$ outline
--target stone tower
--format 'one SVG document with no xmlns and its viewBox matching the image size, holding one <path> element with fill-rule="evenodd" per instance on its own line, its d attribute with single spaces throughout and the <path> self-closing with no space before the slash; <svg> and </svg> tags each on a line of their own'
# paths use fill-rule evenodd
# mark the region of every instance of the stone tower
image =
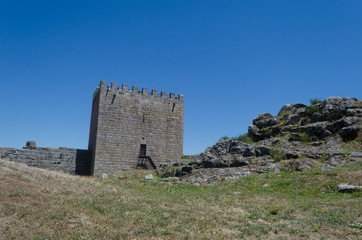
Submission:
<svg viewBox="0 0 362 240">
<path fill-rule="evenodd" d="M 107 86 L 106 81 L 101 81 L 93 96 L 93 100 L 90 131 L 89 144 L 88 148 L 92 156 L 92 166 L 91 173 L 99 175 L 104 173 L 111 174 L 123 170 L 127 170 L 136 167 L 140 160 L 145 161 L 149 166 L 152 161 L 156 165 L 165 160 L 172 160 L 180 158 L 183 153 L 183 123 L 184 108 L 183 95 L 175 96 L 174 92 L 168 95 L 162 91 L 159 95 L 155 89 L 149 93 L 146 87 L 139 91 L 137 86 L 129 90 L 127 85 L 123 84 L 122 88 L 118 88 L 116 83 L 111 83 L 111 86 Z"/>
</svg>

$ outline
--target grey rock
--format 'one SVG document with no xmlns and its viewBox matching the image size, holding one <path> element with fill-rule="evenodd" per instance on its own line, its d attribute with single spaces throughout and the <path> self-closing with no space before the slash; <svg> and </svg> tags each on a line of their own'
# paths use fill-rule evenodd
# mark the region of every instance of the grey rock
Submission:
<svg viewBox="0 0 362 240">
<path fill-rule="evenodd" d="M 362 109 L 347 109 L 346 111 L 346 115 L 349 116 L 355 116 L 362 117 Z"/>
<path fill-rule="evenodd" d="M 255 122 L 256 122 L 267 119 L 274 118 L 272 117 L 274 116 L 269 113 L 261 113 L 257 115 L 253 120 L 253 124 L 256 125 Z"/>
<path fill-rule="evenodd" d="M 343 157 L 344 156 L 339 155 L 335 155 L 335 156 L 330 157 L 330 159 L 325 162 L 322 166 L 321 170 L 326 171 L 324 170 L 328 170 L 344 165 L 346 162 Z"/>
<path fill-rule="evenodd" d="M 228 151 L 232 154 L 240 154 L 245 157 L 254 156 L 255 154 L 255 147 L 251 145 L 247 144 L 243 142 L 237 141 L 231 141 L 229 147 L 230 145 L 230 151 Z"/>
<path fill-rule="evenodd" d="M 296 124 L 300 121 L 301 117 L 297 114 L 291 114 L 287 116 L 285 121 L 285 125 Z"/>
<path fill-rule="evenodd" d="M 323 115 L 317 112 L 314 112 L 311 117 L 311 121 L 314 123 L 315 122 L 325 121 L 326 120 L 323 116 Z"/>
<path fill-rule="evenodd" d="M 143 177 L 147 180 L 152 180 L 153 179 L 153 175 L 151 174 L 147 175 L 146 175 Z"/>
<path fill-rule="evenodd" d="M 299 160 L 295 160 L 288 162 L 290 163 L 286 166 L 286 170 L 291 171 L 304 171 L 310 169 L 315 163 L 316 165 L 316 161 L 312 159 L 308 158 L 304 158 L 304 159 Z"/>
<path fill-rule="evenodd" d="M 335 120 L 340 118 L 345 114 L 347 109 L 351 107 L 355 104 L 356 100 L 351 98 L 334 97 L 330 97 L 323 101 L 323 102 L 321 106 L 321 110 L 322 114 L 325 119 L 330 121 Z"/>
<path fill-rule="evenodd" d="M 354 126 L 345 127 L 339 130 L 338 133 L 341 137 L 342 137 L 343 141 L 349 141 L 353 140 L 357 137 L 359 132 L 361 128 L 361 126 L 357 125 L 352 125 Z"/>
<path fill-rule="evenodd" d="M 319 122 L 310 124 L 299 128 L 301 132 L 302 131 L 303 131 L 307 132 L 305 133 L 312 137 L 316 137 L 316 139 L 321 139 L 325 137 L 330 135 L 332 133 L 326 131 L 326 126 L 330 123 L 327 121 L 323 121 L 325 122 Z"/>
<path fill-rule="evenodd" d="M 299 153 L 297 151 L 289 150 L 285 150 L 283 151 L 285 158 L 290 159 L 295 159 L 299 157 Z"/>
<path fill-rule="evenodd" d="M 337 191 L 340 192 L 351 192 L 358 191 L 362 189 L 362 186 L 357 186 L 345 184 L 339 184 L 338 187 Z"/>
<path fill-rule="evenodd" d="M 362 161 L 362 152 L 353 152 L 349 154 L 349 160 L 354 161 Z"/>
<path fill-rule="evenodd" d="M 257 157 L 261 156 L 270 155 L 271 148 L 260 146 L 262 147 L 258 147 L 255 149 L 255 153 Z"/>
<path fill-rule="evenodd" d="M 248 134 L 253 141 L 254 142 L 261 140 L 260 137 L 259 130 L 257 126 L 253 125 L 249 125 L 248 130 Z"/>
<path fill-rule="evenodd" d="M 240 167 L 245 166 L 250 164 L 251 163 L 247 160 L 249 159 L 241 158 L 240 159 L 236 159 L 232 161 L 230 166 L 233 167 Z"/>
<path fill-rule="evenodd" d="M 278 119 L 276 117 L 272 117 L 272 118 L 260 120 L 258 121 L 253 121 L 253 124 L 257 126 L 260 130 L 261 129 L 265 127 L 269 127 L 277 124 L 278 123 Z"/>
<path fill-rule="evenodd" d="M 287 112 L 285 113 L 293 114 L 297 113 L 297 111 L 306 107 L 306 105 L 300 103 L 297 103 L 293 104 L 287 104 L 283 106 L 280 110 L 278 114 L 278 116 L 280 116 L 284 113 Z"/>
</svg>

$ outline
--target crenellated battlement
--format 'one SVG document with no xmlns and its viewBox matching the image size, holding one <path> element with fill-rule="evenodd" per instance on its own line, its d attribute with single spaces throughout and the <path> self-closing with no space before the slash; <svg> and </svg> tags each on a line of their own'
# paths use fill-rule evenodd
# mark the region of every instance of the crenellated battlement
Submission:
<svg viewBox="0 0 362 240">
<path fill-rule="evenodd" d="M 136 86 L 132 86 L 132 88 L 129 88 L 127 84 L 122 84 L 122 86 L 118 87 L 116 82 L 112 82 L 111 85 L 107 85 L 106 81 L 102 80 L 98 86 L 96 91 L 100 89 L 107 89 L 107 91 L 110 91 L 115 93 L 117 92 L 126 93 L 130 93 L 142 95 L 147 96 L 151 96 L 163 98 L 168 98 L 172 99 L 183 100 L 184 96 L 183 94 L 178 94 L 176 97 L 175 93 L 171 93 L 167 94 L 165 91 L 161 91 L 159 94 L 157 90 L 153 89 L 150 91 L 146 88 L 142 88 L 141 90 Z"/>
</svg>

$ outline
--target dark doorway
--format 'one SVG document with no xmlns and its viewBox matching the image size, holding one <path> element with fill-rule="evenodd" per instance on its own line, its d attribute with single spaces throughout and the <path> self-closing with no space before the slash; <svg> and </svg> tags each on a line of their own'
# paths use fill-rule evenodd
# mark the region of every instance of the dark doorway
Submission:
<svg viewBox="0 0 362 240">
<path fill-rule="evenodd" d="M 140 147 L 140 155 L 141 157 L 145 157 L 146 155 L 146 144 L 141 144 Z"/>
</svg>

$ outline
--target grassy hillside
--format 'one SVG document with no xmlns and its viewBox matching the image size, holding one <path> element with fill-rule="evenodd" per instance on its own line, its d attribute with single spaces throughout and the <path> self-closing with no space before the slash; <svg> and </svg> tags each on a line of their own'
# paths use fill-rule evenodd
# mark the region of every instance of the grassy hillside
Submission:
<svg viewBox="0 0 362 240">
<path fill-rule="evenodd" d="M 337 193 L 336 188 L 339 183 L 362 185 L 362 162 L 329 171 L 311 170 L 304 172 L 288 172 L 257 175 L 208 186 L 195 186 L 182 183 L 164 182 L 155 176 L 155 171 L 131 171 L 105 179 L 80 177 L 30 167 L 0 160 L 0 238 L 7 239 L 234 239 L 238 238 L 259 239 L 361 239 L 362 217 L 362 191 L 351 193 Z M 144 174 L 154 173 L 154 180 L 144 181 Z"/>
</svg>

